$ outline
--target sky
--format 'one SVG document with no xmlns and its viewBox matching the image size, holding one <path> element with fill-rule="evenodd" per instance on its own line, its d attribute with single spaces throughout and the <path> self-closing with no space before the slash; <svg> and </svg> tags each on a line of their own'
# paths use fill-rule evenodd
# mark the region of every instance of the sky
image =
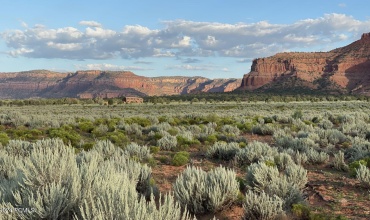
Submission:
<svg viewBox="0 0 370 220">
<path fill-rule="evenodd" d="M 0 72 L 11 72 L 41 69 L 63 72 L 74 72 L 78 70 L 126 70 L 142 76 L 201 76 L 209 78 L 240 78 L 250 71 L 252 59 L 271 56 L 279 52 L 312 51 L 327 51 L 344 46 L 360 38 L 362 33 L 370 32 L 370 0 L 312 0 L 308 1 L 288 0 L 252 0 L 159 0 L 155 1 L 145 0 L 130 1 L 122 0 L 107 0 L 103 1 L 89 0 L 0 0 Z"/>
</svg>

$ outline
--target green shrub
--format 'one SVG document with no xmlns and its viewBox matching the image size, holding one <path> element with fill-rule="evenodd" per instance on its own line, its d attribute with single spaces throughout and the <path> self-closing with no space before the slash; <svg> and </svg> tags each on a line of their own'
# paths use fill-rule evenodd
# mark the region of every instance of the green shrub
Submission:
<svg viewBox="0 0 370 220">
<path fill-rule="evenodd" d="M 213 135 L 209 135 L 206 139 L 206 141 L 212 144 L 216 142 L 218 141 L 216 140 L 218 140 L 216 135 L 212 134 Z"/>
<path fill-rule="evenodd" d="M 60 128 L 52 128 L 47 131 L 49 137 L 54 138 L 59 138 L 63 140 L 64 144 L 69 144 L 69 143 L 73 146 L 78 146 L 79 143 L 81 139 L 81 136 L 70 126 L 64 126 Z"/>
<path fill-rule="evenodd" d="M 178 134 L 178 130 L 173 128 L 172 128 L 167 131 L 170 135 L 175 136 Z"/>
<path fill-rule="evenodd" d="M 90 121 L 83 121 L 85 122 L 80 122 L 78 125 L 79 129 L 82 131 L 90 133 L 92 132 L 94 128 L 94 124 Z"/>
<path fill-rule="evenodd" d="M 247 143 L 243 142 L 239 142 L 239 147 L 241 148 L 245 148 L 247 145 Z"/>
<path fill-rule="evenodd" d="M 347 218 L 343 216 L 339 215 L 335 217 L 334 216 L 322 213 L 313 213 L 310 208 L 307 205 L 300 203 L 296 204 L 293 204 L 292 208 L 292 212 L 293 216 L 299 219 L 304 220 L 347 220 Z"/>
<path fill-rule="evenodd" d="M 170 164 L 171 159 L 167 156 L 161 155 L 163 156 L 161 156 L 158 158 L 161 163 L 164 164 Z"/>
<path fill-rule="evenodd" d="M 125 134 L 120 131 L 116 131 L 114 132 L 108 132 L 105 136 L 98 138 L 101 140 L 109 140 L 117 146 L 119 146 L 121 147 L 130 142 L 130 140 Z"/>
<path fill-rule="evenodd" d="M 82 148 L 86 151 L 88 151 L 93 148 L 94 144 L 94 142 L 90 142 L 88 143 L 84 143 L 82 146 Z"/>
<path fill-rule="evenodd" d="M 0 135 L 0 143 L 4 146 L 6 146 L 8 143 L 10 139 L 6 133 L 1 132 Z"/>
<path fill-rule="evenodd" d="M 189 156 L 190 156 L 188 152 L 184 151 L 179 151 L 181 152 L 177 152 L 174 156 L 172 160 L 172 165 L 177 166 L 182 166 L 188 163 L 189 161 Z"/>
<path fill-rule="evenodd" d="M 357 169 L 361 166 L 359 165 L 367 166 L 367 162 L 364 160 L 359 160 L 355 161 L 349 164 L 349 170 L 350 174 L 352 177 L 356 177 L 356 169 Z"/>
<path fill-rule="evenodd" d="M 156 146 L 151 146 L 150 148 L 150 152 L 153 154 L 155 154 L 159 152 L 160 151 L 160 147 Z"/>
<path fill-rule="evenodd" d="M 185 149 L 191 145 L 195 144 L 199 144 L 199 141 L 198 140 L 194 140 L 181 136 L 177 135 L 179 136 L 176 136 L 177 142 L 177 146 L 181 148 L 185 148 Z"/>
<path fill-rule="evenodd" d="M 146 127 L 151 125 L 151 121 L 149 119 L 140 117 L 132 117 L 128 118 L 125 118 L 125 123 L 129 124 L 130 125 L 135 123 L 143 127 Z"/>
<path fill-rule="evenodd" d="M 310 209 L 308 206 L 300 203 L 296 204 L 293 204 L 292 207 L 292 211 L 293 215 L 299 218 L 300 219 L 304 220 L 309 219 L 311 210 Z"/>
</svg>

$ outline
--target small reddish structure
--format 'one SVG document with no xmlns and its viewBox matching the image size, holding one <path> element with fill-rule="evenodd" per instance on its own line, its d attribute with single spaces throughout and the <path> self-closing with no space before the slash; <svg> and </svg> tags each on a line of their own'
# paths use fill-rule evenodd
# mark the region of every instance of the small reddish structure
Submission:
<svg viewBox="0 0 370 220">
<path fill-rule="evenodd" d="M 124 97 L 122 101 L 125 103 L 143 103 L 143 98 L 137 97 Z"/>
</svg>

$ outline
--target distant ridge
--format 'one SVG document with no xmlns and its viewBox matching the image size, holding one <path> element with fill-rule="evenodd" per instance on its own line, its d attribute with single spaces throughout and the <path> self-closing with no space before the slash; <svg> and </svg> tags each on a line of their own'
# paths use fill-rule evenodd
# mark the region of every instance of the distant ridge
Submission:
<svg viewBox="0 0 370 220">
<path fill-rule="evenodd" d="M 15 99 L 34 98 L 38 97 L 43 98 L 59 98 L 64 97 L 87 98 L 93 98 L 97 97 L 106 98 L 111 98 L 125 96 L 142 96 L 186 94 L 200 92 L 228 92 L 240 87 L 241 79 L 210 79 L 202 77 L 185 77 L 181 76 L 175 77 L 149 77 L 139 76 L 129 71 L 106 71 L 94 70 L 78 71 L 74 73 L 62 73 L 45 70 L 33 70 L 29 71 L 6 73 L 0 73 L 0 99 Z"/>
</svg>

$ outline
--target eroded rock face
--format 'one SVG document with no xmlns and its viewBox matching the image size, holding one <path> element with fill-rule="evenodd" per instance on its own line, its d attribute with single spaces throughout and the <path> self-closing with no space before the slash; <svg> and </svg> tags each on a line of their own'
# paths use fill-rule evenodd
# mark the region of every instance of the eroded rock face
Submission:
<svg viewBox="0 0 370 220">
<path fill-rule="evenodd" d="M 312 83 L 312 87 L 318 79 L 327 78 L 341 87 L 351 91 L 367 94 L 370 87 L 370 33 L 362 35 L 361 39 L 347 46 L 327 52 L 299 53 L 279 53 L 271 57 L 255 59 L 252 64 L 251 72 L 244 75 L 241 86 L 242 89 L 250 90 L 254 90 L 274 81 L 283 76 L 290 76 L 299 78 Z"/>
<path fill-rule="evenodd" d="M 82 71 L 78 71 L 74 73 L 59 73 L 43 70 L 14 73 L 0 73 L 0 98 L 9 98 L 54 97 L 58 98 L 65 97 L 94 98 L 94 97 L 111 98 L 129 95 L 134 95 L 141 96 L 186 94 L 196 92 L 228 92 L 240 87 L 241 79 L 215 79 L 213 80 L 202 77 L 147 77 L 139 76 L 127 71 L 102 71 L 96 70 Z"/>
</svg>

